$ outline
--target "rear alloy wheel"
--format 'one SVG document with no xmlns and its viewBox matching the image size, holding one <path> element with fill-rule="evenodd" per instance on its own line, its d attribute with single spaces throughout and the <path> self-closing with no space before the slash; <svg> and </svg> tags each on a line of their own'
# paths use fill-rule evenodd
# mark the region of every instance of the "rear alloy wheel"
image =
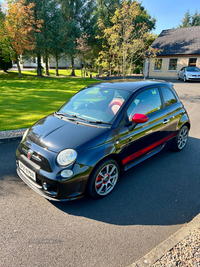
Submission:
<svg viewBox="0 0 200 267">
<path fill-rule="evenodd" d="M 119 167 L 117 162 L 113 160 L 110 159 L 103 162 L 94 172 L 89 181 L 89 183 L 88 190 L 90 195 L 95 198 L 102 198 L 108 195 L 114 188 L 118 180 L 119 176 Z"/>
<path fill-rule="evenodd" d="M 188 138 L 188 133 L 189 131 L 187 126 L 186 125 L 182 127 L 179 132 L 176 138 L 174 145 L 174 151 L 182 151 L 183 149 L 186 145 Z"/>
</svg>

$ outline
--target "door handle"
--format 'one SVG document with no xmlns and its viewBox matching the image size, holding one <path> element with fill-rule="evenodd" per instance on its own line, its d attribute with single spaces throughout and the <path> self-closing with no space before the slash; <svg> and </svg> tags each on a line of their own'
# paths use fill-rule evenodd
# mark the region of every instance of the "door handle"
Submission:
<svg viewBox="0 0 200 267">
<path fill-rule="evenodd" d="M 163 124 L 165 124 L 169 122 L 170 120 L 169 119 L 165 119 L 163 122 Z"/>
</svg>

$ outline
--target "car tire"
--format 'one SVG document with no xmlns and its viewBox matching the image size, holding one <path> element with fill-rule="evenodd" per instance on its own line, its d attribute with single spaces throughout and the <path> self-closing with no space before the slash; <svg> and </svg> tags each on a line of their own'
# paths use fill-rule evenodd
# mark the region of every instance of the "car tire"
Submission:
<svg viewBox="0 0 200 267">
<path fill-rule="evenodd" d="M 183 81 L 186 82 L 187 81 L 186 76 L 184 74 Z"/>
<path fill-rule="evenodd" d="M 180 129 L 175 141 L 173 146 L 173 150 L 177 152 L 182 151 L 186 145 L 187 144 L 188 136 L 189 129 L 188 128 L 185 124 L 184 126 L 180 127 L 182 128 Z"/>
<path fill-rule="evenodd" d="M 120 173 L 120 171 L 118 163 L 114 160 L 110 159 L 106 159 L 97 166 L 92 173 L 88 183 L 88 193 L 93 197 L 99 199 L 104 197 L 111 193 L 115 186 L 118 180 Z"/>
<path fill-rule="evenodd" d="M 180 77 L 178 73 L 177 78 L 177 80 L 180 80 Z"/>
</svg>

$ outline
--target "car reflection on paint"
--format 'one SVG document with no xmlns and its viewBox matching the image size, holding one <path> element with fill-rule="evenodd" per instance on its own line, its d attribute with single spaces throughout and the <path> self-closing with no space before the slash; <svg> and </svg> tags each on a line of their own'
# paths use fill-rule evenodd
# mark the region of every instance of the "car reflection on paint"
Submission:
<svg viewBox="0 0 200 267">
<path fill-rule="evenodd" d="M 17 172 L 21 179 L 31 188 L 40 195 L 51 200 L 72 200 L 81 197 L 87 192 L 94 198 L 101 198 L 107 196 L 115 187 L 119 178 L 123 172 L 161 151 L 172 147 L 174 151 L 181 151 L 187 143 L 190 121 L 183 105 L 179 99 L 171 84 L 161 81 L 148 81 L 118 82 L 114 81 L 95 84 L 86 87 L 71 98 L 56 112 L 38 121 L 26 131 L 16 152 Z"/>
</svg>

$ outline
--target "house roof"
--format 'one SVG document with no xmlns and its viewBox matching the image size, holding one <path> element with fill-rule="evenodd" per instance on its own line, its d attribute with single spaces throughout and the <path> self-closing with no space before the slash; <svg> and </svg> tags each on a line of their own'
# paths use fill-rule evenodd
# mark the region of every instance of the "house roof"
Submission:
<svg viewBox="0 0 200 267">
<path fill-rule="evenodd" d="M 175 29 L 163 30 L 161 33 L 153 43 L 152 46 L 154 48 L 163 49 L 163 51 L 162 52 L 158 54 L 158 56 L 169 55 L 191 55 L 200 54 L 200 26 L 193 26 L 195 27 L 179 28 Z"/>
</svg>

